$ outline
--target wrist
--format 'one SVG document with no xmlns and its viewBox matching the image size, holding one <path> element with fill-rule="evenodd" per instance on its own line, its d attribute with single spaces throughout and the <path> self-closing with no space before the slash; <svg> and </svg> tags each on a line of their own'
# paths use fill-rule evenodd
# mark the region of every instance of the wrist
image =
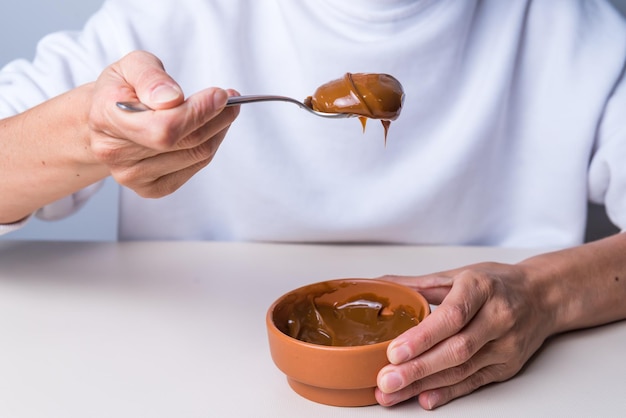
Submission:
<svg viewBox="0 0 626 418">
<path fill-rule="evenodd" d="M 11 223 L 19 220 L 48 204 L 84 188 L 108 176 L 108 168 L 97 161 L 94 157 L 90 143 L 89 115 L 94 84 L 87 84 L 50 100 L 20 114 L 3 120 L 3 129 L 0 133 L 4 151 L 0 156 L 0 194 L 4 199 L 0 204 L 0 223 Z"/>
<path fill-rule="evenodd" d="M 570 312 L 568 307 L 563 302 L 567 299 L 566 290 L 559 279 L 560 275 L 559 271 L 550 263 L 544 262 L 543 255 L 530 258 L 518 263 L 518 267 L 522 269 L 534 306 L 541 318 L 541 322 L 544 333 L 543 337 L 546 338 L 559 333 L 567 329 L 567 323 L 569 323 Z"/>
<path fill-rule="evenodd" d="M 74 131 L 70 134 L 73 136 L 72 143 L 78 145 L 72 152 L 68 154 L 72 159 L 71 163 L 81 170 L 91 170 L 105 172 L 108 176 L 108 169 L 96 156 L 93 151 L 92 144 L 92 136 L 93 134 L 91 120 L 92 109 L 95 89 L 95 83 L 91 82 L 80 86 L 60 97 L 62 107 L 80 108 L 80 111 L 68 113 L 67 126 L 72 126 Z"/>
<path fill-rule="evenodd" d="M 572 248 L 539 255 L 520 262 L 519 267 L 523 269 L 538 305 L 548 322 L 551 335 L 566 331 L 596 326 L 619 320 L 626 319 L 626 275 L 626 260 L 623 256 L 626 251 L 626 233 L 620 233 L 608 238 Z"/>
</svg>

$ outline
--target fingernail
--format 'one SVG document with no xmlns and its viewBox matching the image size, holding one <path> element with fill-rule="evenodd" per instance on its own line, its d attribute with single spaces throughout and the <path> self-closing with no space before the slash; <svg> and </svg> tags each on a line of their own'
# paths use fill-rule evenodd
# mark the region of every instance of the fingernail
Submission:
<svg viewBox="0 0 626 418">
<path fill-rule="evenodd" d="M 428 395 L 427 402 L 428 410 L 431 410 L 437 407 L 440 400 L 440 395 L 436 392 L 432 392 Z"/>
<path fill-rule="evenodd" d="M 389 350 L 388 357 L 389 361 L 393 364 L 399 364 L 405 362 L 411 358 L 411 354 L 408 347 L 404 344 L 403 344 L 393 347 Z"/>
<path fill-rule="evenodd" d="M 175 100 L 179 98 L 182 94 L 182 92 L 179 88 L 172 85 L 162 84 L 153 89 L 150 96 L 151 102 L 160 104 L 163 103 L 167 103 Z"/>
<path fill-rule="evenodd" d="M 226 103 L 228 99 L 228 95 L 226 91 L 219 89 L 217 90 L 216 90 L 213 96 L 214 106 L 216 109 L 225 106 Z"/>
<path fill-rule="evenodd" d="M 403 383 L 401 377 L 398 373 L 394 372 L 388 372 L 382 376 L 380 384 L 380 389 L 385 393 L 395 392 L 401 388 Z"/>
</svg>

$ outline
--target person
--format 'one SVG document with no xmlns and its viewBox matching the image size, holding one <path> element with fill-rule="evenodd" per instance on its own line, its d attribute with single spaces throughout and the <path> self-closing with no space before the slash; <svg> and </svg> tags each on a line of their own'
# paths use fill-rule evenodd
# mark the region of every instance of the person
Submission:
<svg viewBox="0 0 626 418">
<path fill-rule="evenodd" d="M 587 200 L 606 205 L 608 216 L 621 229 L 626 226 L 626 82 L 624 78 L 626 23 L 606 1 L 496 0 L 359 0 L 329 1 L 163 0 L 157 4 L 143 0 L 107 0 L 80 33 L 56 33 L 42 40 L 33 62 L 15 61 L 0 71 L 0 178 L 0 223 L 5 234 L 24 225 L 32 215 L 53 219 L 73 213 L 109 175 L 121 185 L 120 240 L 179 239 L 475 245 L 546 248 L 545 253 L 515 264 L 482 263 L 419 277 L 386 276 L 422 292 L 437 309 L 423 322 L 394 340 L 387 351 L 390 362 L 378 375 L 377 401 L 386 407 L 417 396 L 421 406 L 431 410 L 488 384 L 513 378 L 550 335 L 626 319 L 626 235 L 621 233 L 583 245 Z M 389 73 L 401 81 L 406 95 L 402 115 L 392 123 L 385 146 L 381 127 L 370 121 L 364 134 L 356 120 L 321 120 L 290 104 L 272 103 L 225 106 L 228 95 L 277 93 L 303 99 L 318 86 L 347 72 Z M 128 113 L 115 106 L 120 101 L 143 102 L 153 110 Z"/>
</svg>

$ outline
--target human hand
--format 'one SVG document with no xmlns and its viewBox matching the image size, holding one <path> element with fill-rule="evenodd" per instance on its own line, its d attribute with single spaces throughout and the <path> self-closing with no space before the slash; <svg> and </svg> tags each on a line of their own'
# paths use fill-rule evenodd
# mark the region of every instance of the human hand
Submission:
<svg viewBox="0 0 626 418">
<path fill-rule="evenodd" d="M 409 330 L 391 342 L 387 352 L 390 363 L 379 372 L 377 383 L 376 398 L 381 405 L 389 406 L 417 396 L 421 407 L 430 410 L 469 393 L 487 384 L 506 380 L 514 376 L 551 333 L 551 314 L 542 309 L 540 290 L 528 280 L 528 270 L 520 265 L 510 265 L 494 263 L 482 263 L 463 268 L 420 277 L 385 276 L 384 279 L 404 284 L 423 294 L 431 304 L 440 305 L 423 322 Z"/>
<path fill-rule="evenodd" d="M 107 166 L 111 175 L 119 183 L 132 189 L 143 197 L 161 197 L 173 192 L 212 160 L 230 125 L 238 114 L 238 107 L 225 107 L 227 97 L 238 93 L 210 87 L 185 99 L 180 87 L 165 71 L 160 61 L 149 53 L 137 51 L 129 54 L 103 71 L 94 86 L 93 99 L 88 121 L 90 148 L 97 162 Z M 140 101 L 154 110 L 135 113 L 123 112 L 114 104 L 121 101 Z"/>
</svg>

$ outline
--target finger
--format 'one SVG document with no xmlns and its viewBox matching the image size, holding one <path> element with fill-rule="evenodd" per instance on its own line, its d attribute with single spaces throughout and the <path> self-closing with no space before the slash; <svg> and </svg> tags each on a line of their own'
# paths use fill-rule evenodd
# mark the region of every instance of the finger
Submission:
<svg viewBox="0 0 626 418">
<path fill-rule="evenodd" d="M 142 51 L 136 51 L 129 54 L 117 63 L 117 70 L 127 84 L 131 86 L 134 91 L 134 96 L 141 102 L 153 109 L 165 109 L 175 107 L 183 102 L 184 96 L 181 88 L 166 72 L 161 61 L 155 56 L 149 53 Z"/>
<path fill-rule="evenodd" d="M 158 198 L 169 195 L 178 189 L 199 171 L 210 163 L 211 158 L 198 162 L 192 165 L 171 173 L 165 174 L 149 182 L 144 181 L 142 178 L 140 182 L 134 179 L 129 180 L 125 176 L 114 171 L 112 175 L 118 183 L 135 191 L 140 196 L 146 198 Z"/>
<path fill-rule="evenodd" d="M 483 386 L 495 382 L 505 380 L 498 377 L 502 374 L 501 370 L 504 365 L 496 364 L 484 368 L 474 373 L 464 380 L 456 384 L 422 392 L 418 396 L 418 400 L 420 404 L 424 409 L 431 410 L 458 398 L 469 394 Z"/>
<path fill-rule="evenodd" d="M 224 108 L 210 120 L 177 142 L 173 148 L 174 150 L 191 149 L 197 147 L 217 134 L 225 132 L 225 129 L 229 128 L 239 114 L 239 107 L 230 106 Z"/>
<path fill-rule="evenodd" d="M 177 190 L 199 171 L 210 163 L 210 159 L 199 162 L 176 172 L 165 175 L 159 178 L 150 184 L 149 187 L 140 188 L 134 189 L 140 196 L 150 198 L 159 198 L 171 194 Z"/>
<path fill-rule="evenodd" d="M 161 151 L 169 151 L 175 149 L 181 139 L 187 138 L 218 115 L 224 118 L 212 129 L 216 130 L 227 123 L 232 123 L 238 113 L 238 109 L 224 109 L 228 96 L 226 91 L 218 88 L 209 88 L 191 96 L 183 103 L 175 108 L 155 111 L 151 110 L 134 113 L 115 108 L 109 126 L 114 126 L 110 132 L 105 132 L 106 135 L 125 139 L 150 149 Z M 199 141 L 183 144 L 180 148 L 193 148 Z"/>
<path fill-rule="evenodd" d="M 473 374 L 491 365 L 504 363 L 507 360 L 505 354 L 496 351 L 493 343 L 489 343 L 468 360 L 454 367 L 448 368 L 414 381 L 410 381 L 410 383 L 399 390 L 390 392 L 385 389 L 377 388 L 377 392 L 376 396 L 379 403 L 386 406 L 395 404 L 411 398 L 425 391 L 438 388 L 454 385 L 463 381 Z"/>
<path fill-rule="evenodd" d="M 152 198 L 161 197 L 171 193 L 177 189 L 201 168 L 205 167 L 213 158 L 216 153 L 228 130 L 228 126 L 219 133 L 203 143 L 193 148 L 185 149 L 159 154 L 155 156 L 138 162 L 130 166 L 116 169 L 112 173 L 117 182 L 133 189 L 141 196 Z"/>
<path fill-rule="evenodd" d="M 150 194 L 146 195 L 148 197 L 160 197 L 168 195 L 172 193 L 179 188 L 200 170 L 208 165 L 215 155 L 215 152 L 210 153 L 208 158 L 199 161 L 185 168 L 169 174 L 160 177 L 150 185 Z M 228 129 L 227 127 L 212 140 L 215 151 L 224 138 Z"/>
<path fill-rule="evenodd" d="M 475 371 L 497 360 L 497 355 L 490 359 L 476 354 L 493 338 L 491 328 L 474 321 L 467 328 L 442 342 L 423 354 L 401 364 L 392 364 L 384 367 L 378 374 L 377 385 L 383 393 L 399 392 L 399 396 L 412 396 L 425 389 L 445 385 L 454 384 L 470 375 Z"/>
<path fill-rule="evenodd" d="M 484 280 L 480 280 L 480 275 L 464 271 L 457 276 L 447 296 L 439 307 L 419 324 L 396 338 L 389 344 L 387 352 L 389 361 L 393 364 L 400 364 L 425 352 L 440 342 L 456 334 L 467 325 L 489 298 L 490 288 L 484 284 Z"/>
</svg>

